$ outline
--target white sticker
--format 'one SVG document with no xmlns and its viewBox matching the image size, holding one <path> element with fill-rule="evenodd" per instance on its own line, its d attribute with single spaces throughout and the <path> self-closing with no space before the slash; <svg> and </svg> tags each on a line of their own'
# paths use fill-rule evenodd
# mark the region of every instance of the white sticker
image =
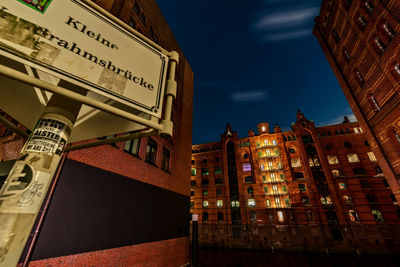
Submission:
<svg viewBox="0 0 400 267">
<path fill-rule="evenodd" d="M 6 199 L 0 202 L 0 213 L 15 213 L 34 214 L 38 212 L 42 201 L 46 192 L 46 188 L 47 188 L 51 178 L 51 175 L 48 173 L 37 171 L 34 179 L 29 187 L 26 191 L 22 193 Z"/>
<path fill-rule="evenodd" d="M 56 154 L 60 156 L 65 146 L 67 138 L 67 125 L 60 121 L 46 118 L 42 118 L 39 122 L 37 126 L 27 142 L 23 151 L 32 152 L 42 152 Z"/>
</svg>

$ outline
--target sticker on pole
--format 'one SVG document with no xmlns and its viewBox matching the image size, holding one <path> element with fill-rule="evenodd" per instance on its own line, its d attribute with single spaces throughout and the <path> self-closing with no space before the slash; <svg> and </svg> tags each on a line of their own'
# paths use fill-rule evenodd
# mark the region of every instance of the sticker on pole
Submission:
<svg viewBox="0 0 400 267">
<path fill-rule="evenodd" d="M 38 171 L 33 179 L 31 179 L 31 182 L 28 187 L 26 187 L 22 190 L 18 191 L 14 191 L 15 194 L 1 201 L 0 197 L 0 213 L 16 213 L 33 214 L 37 213 L 39 209 L 49 184 L 51 176 L 49 173 L 42 172 Z"/>
<path fill-rule="evenodd" d="M 66 144 L 68 127 L 66 124 L 60 121 L 53 119 L 42 118 L 39 122 L 37 126 L 27 142 L 23 151 L 26 152 L 42 152 L 55 154 L 60 156 Z"/>
<path fill-rule="evenodd" d="M 0 200 L 12 197 L 16 195 L 21 194 L 27 190 L 27 189 L 32 183 L 34 175 L 34 170 L 30 165 L 23 161 L 17 161 L 14 165 L 11 171 L 0 192 Z"/>
</svg>

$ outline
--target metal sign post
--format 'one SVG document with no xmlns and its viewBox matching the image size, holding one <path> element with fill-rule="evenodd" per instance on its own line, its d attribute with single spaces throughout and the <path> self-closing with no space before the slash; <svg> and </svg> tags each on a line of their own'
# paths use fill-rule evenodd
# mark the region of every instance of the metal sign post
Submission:
<svg viewBox="0 0 400 267">
<path fill-rule="evenodd" d="M 61 158 L 61 155 L 66 145 L 72 129 L 75 120 L 81 106 L 79 102 L 69 100 L 64 97 L 57 95 L 53 95 L 44 113 L 38 122 L 36 127 L 25 144 L 9 175 L 0 191 L 0 266 L 8 267 L 17 265 L 18 261 L 26 243 L 55 171 Z"/>
</svg>

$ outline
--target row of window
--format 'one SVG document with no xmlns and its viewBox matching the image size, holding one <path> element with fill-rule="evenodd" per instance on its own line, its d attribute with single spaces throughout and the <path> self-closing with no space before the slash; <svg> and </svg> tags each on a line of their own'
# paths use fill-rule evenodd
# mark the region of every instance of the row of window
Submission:
<svg viewBox="0 0 400 267">
<path fill-rule="evenodd" d="M 223 183 L 223 179 L 221 178 L 217 178 L 214 181 L 216 186 L 217 185 L 222 185 Z M 202 179 L 201 182 L 201 186 L 208 186 L 209 184 L 209 180 L 207 179 Z M 191 184 L 192 186 L 196 186 L 196 180 L 191 180 Z"/>
<path fill-rule="evenodd" d="M 157 157 L 158 143 L 154 140 L 152 138 L 148 138 L 146 148 L 145 161 L 153 165 L 156 165 L 157 159 Z M 124 147 L 124 151 L 132 155 L 138 156 L 139 154 L 141 140 L 142 139 L 138 138 L 137 139 L 129 140 L 126 141 Z M 165 147 L 163 147 L 162 154 L 161 165 L 161 169 L 165 171 L 170 171 L 170 151 Z"/>
<path fill-rule="evenodd" d="M 360 161 L 358 155 L 355 153 L 350 153 L 346 155 L 347 157 L 348 162 L 353 163 L 361 162 Z M 339 164 L 339 161 L 336 155 L 328 155 L 327 158 L 329 164 Z M 301 167 L 301 162 L 300 158 L 295 158 L 291 159 L 291 167 L 295 168 L 297 167 Z M 314 158 L 309 158 L 309 166 L 314 167 L 320 166 L 320 163 L 318 159 L 313 157 Z M 367 152 L 368 156 L 371 162 L 377 162 L 377 160 L 373 152 Z"/>
<path fill-rule="evenodd" d="M 282 202 L 280 198 L 274 198 L 274 204 L 273 202 L 272 204 L 270 199 L 266 199 L 266 204 L 267 208 L 284 208 L 282 207 L 290 208 L 291 206 L 289 198 L 285 198 Z M 247 200 L 247 206 L 250 207 L 256 207 L 256 202 L 254 198 L 250 198 L 248 199 Z M 231 207 L 240 207 L 240 202 L 238 201 L 231 201 Z M 209 201 L 205 199 L 202 203 L 202 207 L 205 208 L 209 208 Z M 217 200 L 216 203 L 217 208 L 222 208 L 223 206 L 223 200 Z"/>
<path fill-rule="evenodd" d="M 277 146 L 278 144 L 276 140 L 271 140 L 265 139 L 262 143 L 258 142 L 256 142 L 256 147 L 259 148 L 269 146 Z"/>
</svg>

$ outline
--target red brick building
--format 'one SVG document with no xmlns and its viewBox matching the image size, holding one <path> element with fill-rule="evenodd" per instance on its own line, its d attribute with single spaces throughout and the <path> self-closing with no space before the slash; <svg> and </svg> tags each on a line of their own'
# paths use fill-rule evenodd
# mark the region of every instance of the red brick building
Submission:
<svg viewBox="0 0 400 267">
<path fill-rule="evenodd" d="M 283 132 L 277 124 L 270 133 L 268 123 L 260 123 L 257 127 L 257 134 L 250 129 L 247 137 L 239 137 L 229 124 L 218 142 L 192 146 L 191 212 L 199 215 L 199 238 L 202 245 L 210 246 L 268 248 L 324 251 L 328 248 L 333 251 L 352 251 L 373 252 L 396 251 L 400 230 L 400 210 L 371 148 L 358 123 L 345 120 L 343 124 L 317 127 L 298 111 L 296 123 L 292 125 L 292 130 Z"/>
<path fill-rule="evenodd" d="M 94 2 L 169 51 L 177 51 L 180 56 L 176 77 L 178 87 L 176 99 L 173 104 L 173 118 L 174 126 L 172 138 L 162 138 L 158 136 L 147 137 L 65 153 L 50 204 L 29 258 L 30 266 L 180 266 L 189 263 L 189 198 L 190 186 L 187 179 L 190 173 L 193 84 L 193 73 L 159 8 L 154 0 L 109 0 Z M 0 127 L 0 183 L 3 183 L 25 140 L 4 127 Z M 16 125 L 18 123 L 2 111 L 2 115 Z M 27 257 L 25 252 L 20 261 L 24 261 Z M 36 235 L 34 229 L 32 236 Z"/>
<path fill-rule="evenodd" d="M 324 0 L 313 31 L 318 40 L 361 127 L 364 131 L 372 150 L 377 157 L 380 165 L 397 199 L 400 199 L 399 175 L 400 171 L 400 113 L 399 109 L 400 97 L 399 93 L 400 85 L 400 57 L 399 53 L 400 45 L 399 31 L 400 27 L 400 2 L 396 0 L 366 0 L 360 1 L 342 0 L 338 1 Z"/>
</svg>

